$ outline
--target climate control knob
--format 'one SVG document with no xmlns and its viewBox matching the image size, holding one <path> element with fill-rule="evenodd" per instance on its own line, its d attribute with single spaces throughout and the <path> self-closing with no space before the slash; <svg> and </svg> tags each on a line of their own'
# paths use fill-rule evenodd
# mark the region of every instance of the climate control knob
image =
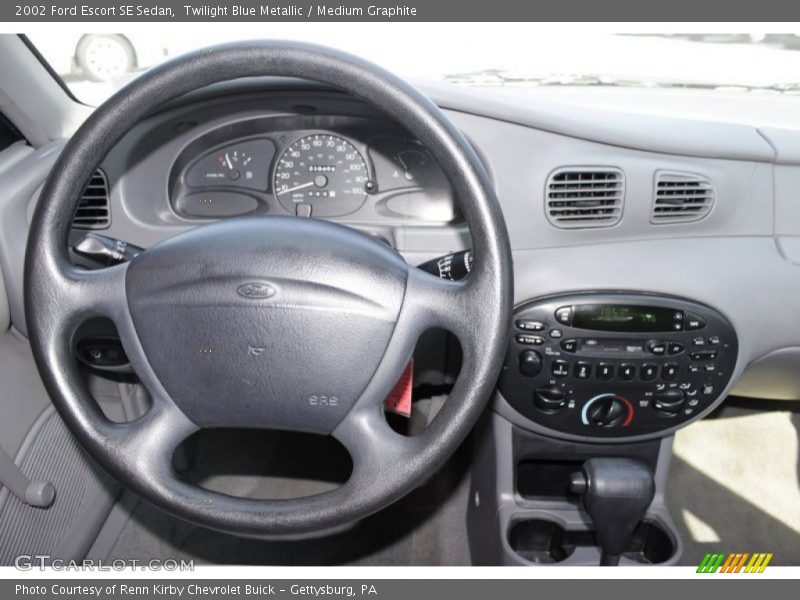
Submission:
<svg viewBox="0 0 800 600">
<path fill-rule="evenodd" d="M 533 400 L 534 405 L 540 410 L 546 413 L 551 414 L 560 410 L 566 405 L 566 392 L 563 388 L 556 386 L 546 386 L 535 389 Z"/>
<path fill-rule="evenodd" d="M 656 393 L 653 406 L 656 412 L 664 416 L 675 416 L 680 412 L 685 400 L 685 396 L 683 391 L 679 389 L 668 389 L 660 392 Z"/>
<path fill-rule="evenodd" d="M 592 398 L 585 404 L 582 411 L 581 420 L 584 425 L 592 425 L 605 428 L 610 428 L 619 426 L 626 427 L 631 423 L 634 413 L 633 407 L 629 400 L 615 394 L 610 393 L 598 395 Z"/>
</svg>

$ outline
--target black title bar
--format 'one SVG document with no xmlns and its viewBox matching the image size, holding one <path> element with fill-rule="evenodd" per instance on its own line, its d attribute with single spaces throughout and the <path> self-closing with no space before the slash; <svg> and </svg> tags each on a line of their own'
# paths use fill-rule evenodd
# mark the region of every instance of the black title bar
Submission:
<svg viewBox="0 0 800 600">
<path fill-rule="evenodd" d="M 488 0 L 344 0 L 329 2 L 313 0 L 218 0 L 214 1 L 182 0 L 147 0 L 129 3 L 104 0 L 51 0 L 43 2 L 24 0 L 4 0 L 0 5 L 0 19 L 6 22 L 222 22 L 354 21 L 493 22 L 512 21 L 551 22 L 639 22 L 643 21 L 698 22 L 771 22 L 800 20 L 800 3 L 783 0 L 669 0 Z"/>
</svg>

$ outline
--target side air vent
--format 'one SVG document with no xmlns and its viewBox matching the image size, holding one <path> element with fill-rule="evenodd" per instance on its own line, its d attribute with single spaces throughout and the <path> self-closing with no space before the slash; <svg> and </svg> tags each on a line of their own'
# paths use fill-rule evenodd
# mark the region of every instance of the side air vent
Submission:
<svg viewBox="0 0 800 600">
<path fill-rule="evenodd" d="M 651 216 L 651 223 L 658 224 L 679 223 L 697 221 L 707 216 L 712 210 L 715 199 L 715 192 L 713 184 L 706 178 L 695 174 L 665 171 L 657 171 L 655 181 L 655 193 Z"/>
<path fill-rule="evenodd" d="M 109 190 L 106 175 L 102 170 L 98 169 L 91 178 L 81 198 L 73 220 L 73 227 L 77 229 L 104 229 L 110 226 Z"/>
<path fill-rule="evenodd" d="M 622 215 L 625 187 L 624 176 L 621 170 L 615 168 L 599 167 L 570 167 L 558 169 L 549 175 L 546 185 L 546 214 L 550 223 L 559 228 L 584 228 L 613 226 L 619 222 Z"/>
</svg>

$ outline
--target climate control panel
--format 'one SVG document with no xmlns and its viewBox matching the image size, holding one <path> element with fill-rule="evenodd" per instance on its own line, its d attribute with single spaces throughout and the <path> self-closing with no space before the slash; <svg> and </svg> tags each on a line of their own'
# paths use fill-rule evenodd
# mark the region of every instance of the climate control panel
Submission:
<svg viewBox="0 0 800 600">
<path fill-rule="evenodd" d="M 657 433 L 692 420 L 717 401 L 732 377 L 738 350 L 736 333 L 729 321 L 715 309 L 691 300 L 650 294 L 614 293 L 585 293 L 544 298 L 526 303 L 516 308 L 510 345 L 499 384 L 500 394 L 522 415 L 548 429 L 572 435 L 599 438 L 623 438 Z"/>
</svg>

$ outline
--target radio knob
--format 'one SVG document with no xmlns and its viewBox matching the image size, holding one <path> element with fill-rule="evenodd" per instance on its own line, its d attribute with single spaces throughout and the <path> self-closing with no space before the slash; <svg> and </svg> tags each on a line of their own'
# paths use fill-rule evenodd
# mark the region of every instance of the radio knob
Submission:
<svg viewBox="0 0 800 600">
<path fill-rule="evenodd" d="M 536 408 L 546 413 L 552 413 L 556 412 L 564 407 L 566 402 L 566 393 L 564 389 L 556 386 L 541 387 L 535 390 L 533 398 L 533 402 Z"/>
<path fill-rule="evenodd" d="M 534 350 L 525 350 L 519 354 L 519 370 L 524 376 L 531 377 L 537 376 L 542 371 L 542 358 L 540 353 Z"/>
</svg>

